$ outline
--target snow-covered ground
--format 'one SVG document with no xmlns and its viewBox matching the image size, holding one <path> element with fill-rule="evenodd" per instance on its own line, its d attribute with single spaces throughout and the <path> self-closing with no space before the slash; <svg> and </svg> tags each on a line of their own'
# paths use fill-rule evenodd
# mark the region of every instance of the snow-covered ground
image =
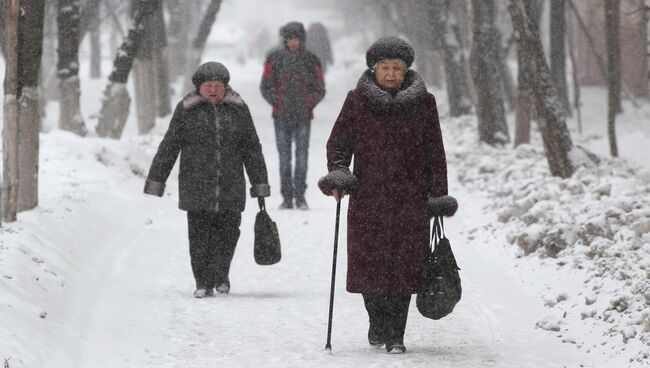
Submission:
<svg viewBox="0 0 650 368">
<path fill-rule="evenodd" d="M 249 104 L 263 145 L 274 195 L 269 199 L 270 215 L 278 224 L 283 246 L 283 260 L 275 266 L 256 266 L 252 253 L 255 203 L 250 200 L 242 218 L 241 236 L 231 272 L 232 291 L 229 295 L 203 299 L 193 299 L 194 282 L 190 271 L 185 213 L 177 209 L 177 180 L 173 172 L 163 199 L 142 195 L 143 178 L 169 120 L 160 118 L 153 133 L 138 137 L 132 112 L 123 140 L 81 138 L 56 129 L 57 104 L 49 103 L 41 145 L 39 208 L 20 214 L 17 222 L 0 226 L 0 362 L 10 367 L 435 367 L 604 367 L 647 366 L 650 352 L 650 159 L 649 105 L 636 109 L 627 104 L 619 120 L 620 160 L 607 158 L 605 92 L 597 87 L 583 90 L 584 135 L 573 132 L 574 141 L 600 155 L 602 162 L 596 167 L 580 169 L 574 177 L 564 180 L 550 177 L 537 133 L 530 146 L 494 148 L 478 144 L 475 117 L 448 119 L 444 91 L 434 91 L 439 101 L 449 166 L 450 193 L 460 200 L 460 212 L 444 223 L 460 266 L 464 294 L 454 313 L 438 322 L 420 317 L 413 300 L 405 338 L 407 355 L 390 355 L 367 344 L 367 317 L 360 295 L 345 293 L 345 224 L 341 230 L 331 355 L 325 349 L 335 203 L 319 193 L 315 183 L 325 172 L 325 142 L 348 89 L 353 87 L 363 68 L 363 56 L 352 40 L 341 40 L 336 48 L 349 55 L 327 74 L 327 95 L 313 120 L 307 195 L 310 211 L 280 211 L 278 164 L 269 106 L 262 99 L 257 88 L 262 68 L 258 60 L 223 60 L 231 71 L 231 84 Z M 83 113 L 92 132 L 105 80 L 90 80 L 82 67 Z M 208 49 L 205 59 L 220 60 L 218 54 Z"/>
</svg>

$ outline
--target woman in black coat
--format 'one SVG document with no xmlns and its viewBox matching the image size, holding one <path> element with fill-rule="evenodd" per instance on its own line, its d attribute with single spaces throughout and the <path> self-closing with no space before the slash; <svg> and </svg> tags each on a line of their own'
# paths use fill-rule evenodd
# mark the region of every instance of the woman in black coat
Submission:
<svg viewBox="0 0 650 368">
<path fill-rule="evenodd" d="M 163 196 L 166 181 L 180 153 L 179 182 L 179 208 L 187 212 L 191 263 L 196 283 L 195 297 L 200 298 L 213 295 L 215 287 L 218 293 L 228 293 L 230 289 L 229 270 L 240 233 L 241 213 L 244 209 L 246 194 L 244 172 L 245 168 L 252 186 L 250 190 L 251 197 L 268 197 L 270 193 L 265 162 L 260 142 L 247 105 L 229 85 L 229 72 L 221 63 L 208 62 L 199 66 L 192 78 L 196 90 L 183 98 L 176 107 L 168 129 L 152 162 L 144 189 L 145 193 L 158 196 Z"/>
</svg>

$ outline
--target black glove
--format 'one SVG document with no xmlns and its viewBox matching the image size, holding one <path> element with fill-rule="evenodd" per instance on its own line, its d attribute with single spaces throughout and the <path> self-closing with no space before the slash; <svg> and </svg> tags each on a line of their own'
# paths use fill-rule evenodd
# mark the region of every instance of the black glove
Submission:
<svg viewBox="0 0 650 368">
<path fill-rule="evenodd" d="M 457 200 L 453 197 L 449 195 L 445 195 L 437 198 L 429 197 L 427 204 L 427 209 L 429 218 L 440 216 L 444 216 L 449 217 L 453 216 L 456 212 L 458 208 L 458 204 Z"/>
<path fill-rule="evenodd" d="M 357 177 L 348 170 L 346 169 L 338 169 L 330 172 L 326 175 L 320 178 L 318 182 L 318 186 L 325 195 L 332 195 L 332 190 L 337 189 L 344 190 L 347 194 L 352 194 L 357 191 L 359 186 Z"/>
</svg>

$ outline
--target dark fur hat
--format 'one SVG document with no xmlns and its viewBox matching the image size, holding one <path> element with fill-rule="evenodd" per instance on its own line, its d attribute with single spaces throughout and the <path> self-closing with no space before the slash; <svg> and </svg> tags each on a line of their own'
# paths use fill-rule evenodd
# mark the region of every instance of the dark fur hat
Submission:
<svg viewBox="0 0 650 368">
<path fill-rule="evenodd" d="M 284 44 L 290 38 L 297 38 L 304 42 L 306 37 L 306 34 L 304 26 L 301 22 L 293 21 L 286 24 L 280 28 L 280 35 Z"/>
<path fill-rule="evenodd" d="M 207 81 L 212 81 L 217 80 L 222 82 L 227 85 L 229 81 L 230 77 L 228 69 L 222 64 L 218 62 L 207 62 L 200 65 L 195 72 L 192 77 L 192 81 L 197 89 L 201 86 L 201 84 Z"/>
<path fill-rule="evenodd" d="M 383 59 L 402 59 L 406 64 L 407 68 L 410 68 L 414 60 L 414 50 L 407 41 L 397 37 L 389 36 L 387 37 L 383 37 L 374 42 L 366 52 L 366 62 L 368 67 L 372 69 L 377 62 Z"/>
</svg>

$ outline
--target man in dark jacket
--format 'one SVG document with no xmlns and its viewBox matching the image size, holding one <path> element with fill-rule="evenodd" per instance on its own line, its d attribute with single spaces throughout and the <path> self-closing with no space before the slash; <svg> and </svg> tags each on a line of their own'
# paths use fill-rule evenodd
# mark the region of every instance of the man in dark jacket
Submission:
<svg viewBox="0 0 650 368">
<path fill-rule="evenodd" d="M 273 106 L 272 115 L 274 119 L 276 138 L 280 164 L 281 192 L 284 200 L 279 208 L 293 208 L 295 198 L 295 206 L 300 209 L 308 209 L 305 199 L 307 165 L 310 130 L 310 123 L 313 117 L 313 109 L 323 99 L 325 92 L 323 74 L 319 60 L 315 55 L 305 49 L 305 30 L 301 22 L 291 22 L 281 27 L 280 32 L 283 47 L 271 49 L 266 59 L 260 88 L 264 99 Z M 295 169 L 292 177 L 291 156 L 291 146 L 294 139 L 296 146 L 296 158 Z"/>
<path fill-rule="evenodd" d="M 270 193 L 264 156 L 248 107 L 239 95 L 229 85 L 229 72 L 221 63 L 208 62 L 199 66 L 191 80 L 197 89 L 183 98 L 176 107 L 168 129 L 152 162 L 143 192 L 162 197 L 165 187 L 165 183 L 180 153 L 179 182 L 179 208 L 187 212 L 191 262 L 196 284 L 195 297 L 200 298 L 212 295 L 215 288 L 220 293 L 228 293 L 230 289 L 229 270 L 240 233 L 241 213 L 244 209 L 246 193 L 244 172 L 245 168 L 252 186 L 250 190 L 251 197 L 268 197 Z"/>
</svg>

